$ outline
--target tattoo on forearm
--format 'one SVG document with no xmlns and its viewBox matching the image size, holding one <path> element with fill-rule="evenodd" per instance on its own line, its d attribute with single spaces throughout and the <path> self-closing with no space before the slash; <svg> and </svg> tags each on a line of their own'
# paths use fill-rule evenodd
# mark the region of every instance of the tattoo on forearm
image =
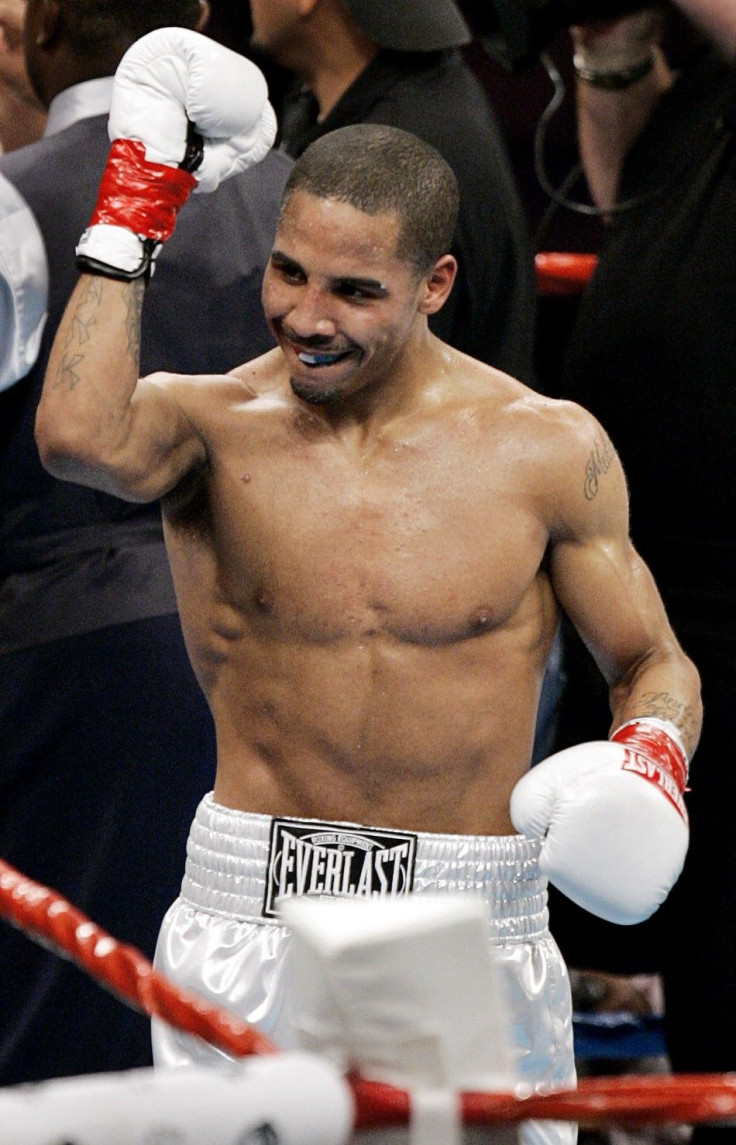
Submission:
<svg viewBox="0 0 736 1145">
<path fill-rule="evenodd" d="M 84 360 L 84 353 L 80 349 L 90 340 L 92 328 L 98 324 L 94 311 L 102 301 L 102 282 L 92 278 L 86 285 L 79 298 L 75 312 L 71 316 L 68 333 L 54 380 L 54 388 L 61 387 L 71 390 L 75 388 L 81 380 L 76 368 Z"/>
<path fill-rule="evenodd" d="M 75 369 L 83 359 L 85 355 L 79 354 L 69 354 L 65 353 L 57 371 L 54 381 L 54 387 L 59 388 L 63 387 L 69 390 L 73 390 L 81 380 Z"/>
<path fill-rule="evenodd" d="M 126 313 L 125 326 L 127 341 L 126 351 L 135 364 L 137 372 L 140 354 L 141 332 L 141 316 L 145 286 L 143 279 L 139 278 L 134 281 L 126 299 Z"/>
<path fill-rule="evenodd" d="M 649 716 L 669 721 L 679 729 L 686 747 L 690 753 L 694 749 L 698 733 L 699 723 L 695 713 L 689 705 L 678 700 L 668 692 L 649 692 L 641 695 L 636 702 L 634 716 Z"/>
<path fill-rule="evenodd" d="M 101 298 L 101 291 L 97 283 L 93 281 L 86 289 L 72 318 L 65 348 L 70 346 L 74 342 L 80 346 L 89 341 L 91 329 L 97 325 L 97 320 L 94 314 L 88 312 L 91 305 L 99 305 Z"/>
<path fill-rule="evenodd" d="M 593 448 L 586 464 L 584 486 L 584 494 L 587 500 L 593 500 L 599 491 L 600 478 L 608 472 L 615 458 L 615 454 L 611 442 L 604 436 L 595 439 Z"/>
<path fill-rule="evenodd" d="M 79 295 L 74 312 L 69 316 L 67 334 L 53 381 L 53 388 L 64 388 L 72 391 L 82 380 L 77 368 L 83 361 L 92 338 L 93 329 L 98 325 L 98 310 L 102 303 L 106 285 L 104 277 L 90 277 Z M 124 325 L 126 344 L 125 351 L 132 361 L 137 374 L 140 351 L 140 322 L 145 286 L 142 280 L 136 280 L 126 294 Z"/>
</svg>

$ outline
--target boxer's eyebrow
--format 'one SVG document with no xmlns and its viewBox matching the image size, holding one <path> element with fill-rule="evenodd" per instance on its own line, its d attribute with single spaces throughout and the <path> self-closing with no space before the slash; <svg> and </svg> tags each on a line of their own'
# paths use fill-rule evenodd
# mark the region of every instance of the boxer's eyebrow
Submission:
<svg viewBox="0 0 736 1145">
<path fill-rule="evenodd" d="M 387 296 L 389 292 L 387 287 L 379 281 L 368 277 L 356 276 L 342 276 L 329 279 L 331 290 L 336 293 L 369 295 L 378 298 Z"/>
<path fill-rule="evenodd" d="M 287 273 L 293 273 L 304 274 L 303 269 L 298 262 L 281 251 L 274 249 L 270 255 L 270 262 L 274 267 Z"/>
</svg>

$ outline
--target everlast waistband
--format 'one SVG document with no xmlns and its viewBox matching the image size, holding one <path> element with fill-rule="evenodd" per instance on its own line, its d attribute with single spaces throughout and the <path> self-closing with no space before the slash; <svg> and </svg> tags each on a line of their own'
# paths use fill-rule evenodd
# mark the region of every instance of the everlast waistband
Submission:
<svg viewBox="0 0 736 1145">
<path fill-rule="evenodd" d="M 514 836 L 474 836 L 412 832 L 312 819 L 278 818 L 233 810 L 219 805 L 207 794 L 198 807 L 188 842 L 186 870 L 180 896 L 186 904 L 213 914 L 244 921 L 278 922 L 278 899 L 295 895 L 342 897 L 403 895 L 411 893 L 477 893 L 486 901 L 492 937 L 501 941 L 524 940 L 547 931 L 547 881 L 539 872 L 538 859 L 541 840 Z"/>
</svg>

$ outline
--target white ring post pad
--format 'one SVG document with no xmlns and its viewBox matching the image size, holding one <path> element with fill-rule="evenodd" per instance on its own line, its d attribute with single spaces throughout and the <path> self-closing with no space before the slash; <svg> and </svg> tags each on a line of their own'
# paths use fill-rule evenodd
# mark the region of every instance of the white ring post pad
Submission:
<svg viewBox="0 0 736 1145">
<path fill-rule="evenodd" d="M 513 1091 L 516 1081 L 511 1051 L 511 1030 L 504 988 L 489 946 L 486 912 L 481 897 L 468 894 L 430 894 L 388 898 L 287 898 L 279 904 L 283 920 L 292 932 L 289 965 L 293 1025 L 301 1048 L 325 1055 L 342 1068 L 356 1069 L 362 1077 L 409 1089 Z"/>
</svg>

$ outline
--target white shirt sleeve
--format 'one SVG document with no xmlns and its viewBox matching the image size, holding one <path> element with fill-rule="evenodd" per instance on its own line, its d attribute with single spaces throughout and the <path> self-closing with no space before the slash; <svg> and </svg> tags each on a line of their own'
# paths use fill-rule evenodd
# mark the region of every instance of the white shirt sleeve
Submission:
<svg viewBox="0 0 736 1145">
<path fill-rule="evenodd" d="M 8 388 L 28 373 L 36 361 L 47 312 L 48 290 L 48 265 L 44 242 L 38 225 L 27 203 L 11 183 L 0 173 L 0 391 Z"/>
</svg>

